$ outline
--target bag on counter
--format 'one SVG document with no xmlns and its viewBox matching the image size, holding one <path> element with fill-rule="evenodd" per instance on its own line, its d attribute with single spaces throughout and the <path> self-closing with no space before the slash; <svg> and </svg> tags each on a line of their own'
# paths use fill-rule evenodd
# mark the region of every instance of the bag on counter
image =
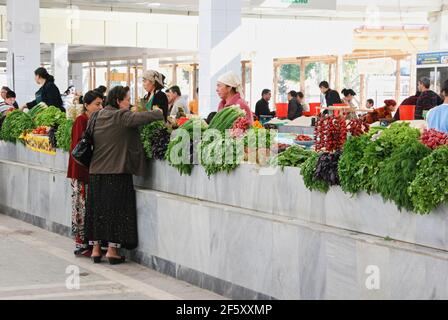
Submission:
<svg viewBox="0 0 448 320">
<path fill-rule="evenodd" d="M 78 143 L 73 150 L 71 154 L 74 160 L 79 164 L 86 167 L 89 167 L 92 159 L 94 146 L 93 141 L 93 137 L 94 129 L 99 112 L 99 111 L 92 115 L 92 117 L 86 130 L 83 135 L 82 139 Z"/>
</svg>

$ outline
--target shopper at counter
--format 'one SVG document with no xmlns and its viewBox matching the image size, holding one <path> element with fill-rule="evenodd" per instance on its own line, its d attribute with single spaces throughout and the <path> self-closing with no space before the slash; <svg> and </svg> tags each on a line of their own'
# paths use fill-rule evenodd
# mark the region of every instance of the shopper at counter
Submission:
<svg viewBox="0 0 448 320">
<path fill-rule="evenodd" d="M 226 107 L 234 105 L 239 105 L 241 109 L 246 112 L 246 118 L 251 126 L 253 123 L 253 115 L 248 105 L 244 100 L 243 91 L 241 80 L 238 75 L 233 72 L 234 71 L 229 71 L 218 78 L 216 91 L 218 95 L 221 99 L 221 101 L 218 107 L 218 112 Z"/>
<path fill-rule="evenodd" d="M 271 98 L 271 90 L 265 88 L 262 92 L 262 98 L 256 103 L 255 110 L 255 114 L 259 120 L 261 116 L 270 116 L 274 117 L 275 115 L 275 111 L 271 111 L 269 107 L 269 102 Z"/>
<path fill-rule="evenodd" d="M 442 94 L 444 98 L 444 103 L 430 110 L 427 116 L 428 129 L 434 129 L 448 134 L 448 81 L 446 81 L 442 90 Z"/>
<path fill-rule="evenodd" d="M 0 94 L 1 98 L 1 102 L 5 102 L 5 101 L 7 98 L 7 93 L 9 92 L 13 92 L 14 94 L 14 101 L 13 105 L 15 109 L 19 108 L 19 104 L 18 106 L 16 99 L 15 94 L 9 87 L 5 86 L 4 85 L 1 89 Z"/>
<path fill-rule="evenodd" d="M 374 100 L 372 99 L 368 99 L 366 103 L 366 108 L 369 109 L 373 109 L 374 107 Z"/>
<path fill-rule="evenodd" d="M 106 241 L 109 246 L 106 256 L 111 264 L 118 264 L 124 262 L 125 258 L 119 255 L 118 248 L 135 249 L 138 243 L 136 208 L 136 198 L 133 182 L 133 175 L 144 175 L 145 159 L 142 146 L 140 141 L 138 127 L 164 118 L 163 112 L 159 109 L 147 112 L 133 112 L 129 111 L 131 95 L 128 87 L 117 86 L 110 90 L 107 100 L 107 107 L 99 111 L 94 129 L 93 141 L 95 149 L 89 171 L 89 183 L 85 224 L 86 238 L 93 241 L 92 259 L 96 263 L 101 262 L 101 241 Z M 150 77 L 147 73 L 144 77 Z"/>
<path fill-rule="evenodd" d="M 75 249 L 74 254 L 77 256 L 83 256 L 90 257 L 91 253 L 91 248 L 89 248 L 87 239 L 85 239 L 85 231 L 84 227 L 86 207 L 86 196 L 88 188 L 89 173 L 89 169 L 77 163 L 70 154 L 82 138 L 87 127 L 88 121 L 92 114 L 102 109 L 103 98 L 102 94 L 93 90 L 85 93 L 84 100 L 83 113 L 77 117 L 72 127 L 71 140 L 67 177 L 71 179 L 72 195 L 72 233 L 75 243 Z"/>
<path fill-rule="evenodd" d="M 0 103 L 0 114 L 2 114 L 6 112 L 8 110 L 12 108 L 17 108 L 16 97 L 16 93 L 10 90 L 7 92 L 6 92 L 4 101 Z"/>
<path fill-rule="evenodd" d="M 35 100 L 32 101 L 21 107 L 22 111 L 26 107 L 29 109 L 31 109 L 38 104 L 42 102 L 49 106 L 54 106 L 65 112 L 60 92 L 58 88 L 54 82 L 55 80 L 53 76 L 49 74 L 45 68 L 41 67 L 35 70 L 35 80 L 37 84 L 41 86 L 39 90 L 35 93 Z"/>
<path fill-rule="evenodd" d="M 422 93 L 418 99 L 416 104 L 415 115 L 415 120 L 422 120 L 423 118 L 424 111 L 428 111 L 437 106 L 442 104 L 443 102 L 442 98 L 437 94 L 433 91 L 429 89 L 430 87 L 430 79 L 427 77 L 422 77 L 418 83 L 418 90 Z"/>
<path fill-rule="evenodd" d="M 297 99 L 298 97 L 298 93 L 293 90 L 288 93 L 288 119 L 292 121 L 302 116 L 303 112 L 303 108 L 301 104 L 300 105 Z M 301 96 L 303 97 L 303 95 L 301 92 Z"/>
<path fill-rule="evenodd" d="M 144 108 L 148 111 L 152 111 L 158 108 L 162 110 L 166 122 L 169 115 L 168 104 L 168 99 L 166 94 L 162 90 L 165 85 L 165 76 L 162 74 L 154 70 L 147 70 L 143 75 L 143 88 L 147 91 L 147 95 L 143 99 L 144 104 Z"/>
</svg>

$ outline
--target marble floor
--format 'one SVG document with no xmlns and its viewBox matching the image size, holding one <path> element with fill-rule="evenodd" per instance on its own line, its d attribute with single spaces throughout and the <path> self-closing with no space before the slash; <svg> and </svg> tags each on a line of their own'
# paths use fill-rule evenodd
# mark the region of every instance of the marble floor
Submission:
<svg viewBox="0 0 448 320">
<path fill-rule="evenodd" d="M 227 298 L 193 286 L 185 282 L 174 279 L 132 262 L 117 266 L 111 266 L 105 262 L 95 265 L 88 258 L 75 258 L 72 252 L 73 245 L 70 239 L 57 235 L 4 215 L 0 214 L 0 300 L 29 299 L 52 299 L 63 300 L 67 299 L 100 300 L 128 300 L 223 300 Z"/>
</svg>

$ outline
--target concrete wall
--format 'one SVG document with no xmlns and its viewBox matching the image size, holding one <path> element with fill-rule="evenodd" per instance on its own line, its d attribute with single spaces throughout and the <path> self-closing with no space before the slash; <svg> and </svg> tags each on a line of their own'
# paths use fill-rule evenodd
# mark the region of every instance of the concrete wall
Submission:
<svg viewBox="0 0 448 320">
<path fill-rule="evenodd" d="M 380 198 L 362 195 L 358 198 L 350 198 L 334 187 L 327 196 L 306 191 L 297 169 L 288 169 L 270 176 L 262 176 L 256 166 L 244 165 L 228 176 L 224 174 L 208 179 L 201 168 L 195 168 L 192 177 L 182 177 L 165 163 L 151 161 L 146 178 L 136 178 L 139 228 L 139 248 L 131 254 L 135 260 L 162 272 L 232 298 L 257 299 L 381 299 L 448 299 L 447 207 L 424 218 L 396 210 L 393 204 L 383 203 Z M 59 153 L 55 157 L 32 152 L 21 146 L 0 142 L 0 212 L 12 215 L 56 232 L 68 235 L 70 220 L 70 186 L 65 176 L 66 153 Z M 366 286 L 371 268 L 379 272 L 380 286 L 379 290 L 368 290 Z M 385 235 L 398 240 L 385 241 Z"/>
</svg>

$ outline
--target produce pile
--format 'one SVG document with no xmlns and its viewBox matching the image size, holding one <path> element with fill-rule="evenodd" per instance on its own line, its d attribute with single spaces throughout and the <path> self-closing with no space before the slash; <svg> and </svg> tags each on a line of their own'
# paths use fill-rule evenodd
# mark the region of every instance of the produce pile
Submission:
<svg viewBox="0 0 448 320">
<path fill-rule="evenodd" d="M 140 137 L 146 157 L 149 159 L 153 159 L 153 136 L 156 130 L 165 128 L 164 122 L 162 121 L 156 121 L 144 126 L 140 129 Z"/>
<path fill-rule="evenodd" d="M 59 109 L 53 106 L 40 108 L 37 106 L 32 109 L 31 108 L 30 114 L 35 108 L 39 108 L 37 112 L 38 113 L 33 113 L 35 114 L 34 121 L 37 126 L 41 126 L 54 127 L 59 125 L 63 123 L 66 119 L 66 114 Z"/>
<path fill-rule="evenodd" d="M 57 144 L 57 148 L 59 148 L 63 150 L 68 152 L 70 150 L 71 142 L 71 136 L 73 124 L 74 122 L 70 119 L 65 119 L 58 127 L 55 131 L 55 136 Z"/>
<path fill-rule="evenodd" d="M 7 114 L 6 118 L 3 122 L 2 127 L 0 133 L 0 139 L 6 141 L 14 143 L 19 140 L 19 137 L 24 133 L 30 131 L 36 127 L 36 125 L 30 116 L 27 114 L 18 110 L 16 110 Z"/>
</svg>

